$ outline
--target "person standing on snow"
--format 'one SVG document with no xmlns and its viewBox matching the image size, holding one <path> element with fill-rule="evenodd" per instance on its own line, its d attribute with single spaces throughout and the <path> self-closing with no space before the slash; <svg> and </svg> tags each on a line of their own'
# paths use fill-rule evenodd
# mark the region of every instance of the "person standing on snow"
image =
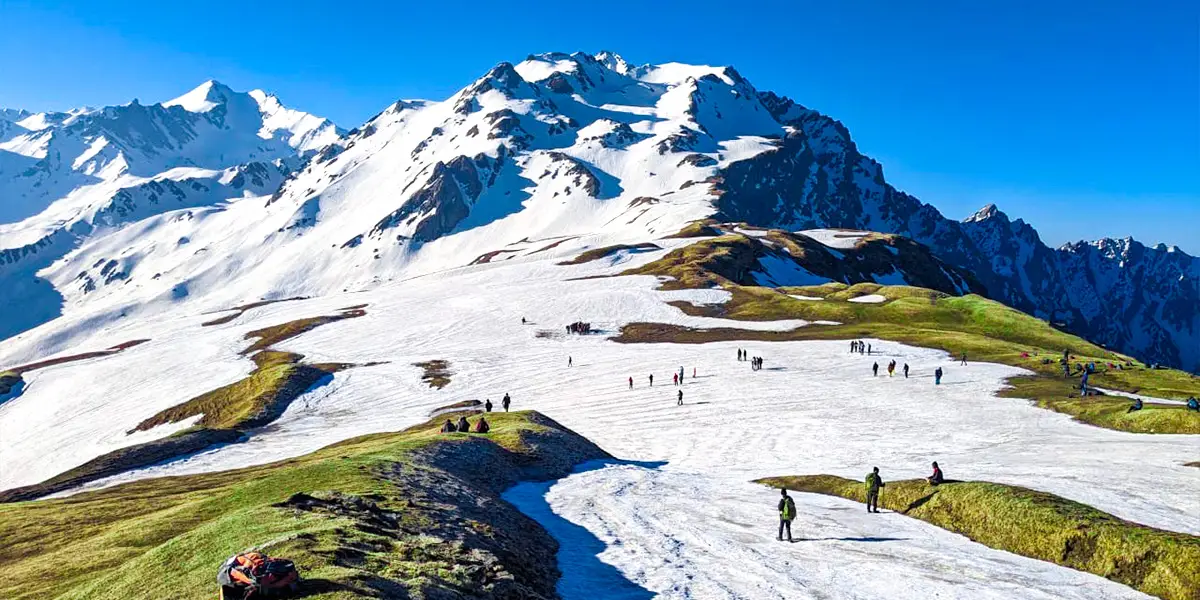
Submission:
<svg viewBox="0 0 1200 600">
<path fill-rule="evenodd" d="M 631 377 L 629 377 L 628 381 L 629 385 L 629 389 L 633 389 L 633 378 Z"/>
<path fill-rule="evenodd" d="M 889 362 L 887 368 L 888 376 L 892 378 L 895 368 L 895 362 L 894 360 Z"/>
<path fill-rule="evenodd" d="M 673 374 L 673 385 L 679 386 L 679 381 L 678 374 Z"/>
<path fill-rule="evenodd" d="M 967 353 L 963 352 L 961 356 L 961 366 L 966 366 L 967 364 Z"/>
<path fill-rule="evenodd" d="M 867 492 L 867 509 L 869 513 L 879 513 L 877 506 L 880 488 L 886 487 L 880 476 L 878 467 L 874 467 L 873 472 L 868 474 L 865 481 Z"/>
<path fill-rule="evenodd" d="M 677 402 L 677 406 L 682 406 L 683 404 L 683 394 L 682 390 L 678 390 Z"/>
<path fill-rule="evenodd" d="M 694 380 L 697 376 L 697 369 L 695 366 L 693 369 L 693 378 Z"/>
<path fill-rule="evenodd" d="M 491 412 L 493 407 L 492 402 L 491 404 L 490 399 L 486 399 L 484 404 L 485 408 L 485 412 Z"/>
<path fill-rule="evenodd" d="M 878 374 L 879 366 L 877 362 L 875 362 L 872 368 L 873 372 L 873 376 L 877 376 Z"/>
<path fill-rule="evenodd" d="M 568 367 L 574 366 L 573 365 L 573 359 L 570 355 L 568 358 Z"/>
<path fill-rule="evenodd" d="M 940 385 L 940 382 L 943 376 L 943 371 L 941 367 L 938 367 L 935 371 L 935 385 Z"/>
<path fill-rule="evenodd" d="M 511 401 L 510 397 L 507 392 L 502 399 L 502 406 L 506 413 L 508 412 Z"/>
<path fill-rule="evenodd" d="M 653 374 L 650 374 L 649 377 L 649 384 L 651 388 L 653 385 L 653 381 L 654 379 Z"/>
<path fill-rule="evenodd" d="M 872 352 L 872 348 L 871 344 L 868 344 L 867 347 L 867 353 L 869 356 Z"/>
<path fill-rule="evenodd" d="M 903 369 L 904 377 L 907 378 L 909 377 L 909 366 L 906 362 L 903 366 Z"/>
<path fill-rule="evenodd" d="M 791 524 L 796 515 L 796 509 L 793 499 L 787 493 L 787 489 L 781 489 L 781 499 L 778 505 L 778 509 L 780 517 L 779 531 L 777 537 L 777 541 L 782 541 L 785 529 L 787 532 L 787 541 L 792 542 Z"/>
</svg>

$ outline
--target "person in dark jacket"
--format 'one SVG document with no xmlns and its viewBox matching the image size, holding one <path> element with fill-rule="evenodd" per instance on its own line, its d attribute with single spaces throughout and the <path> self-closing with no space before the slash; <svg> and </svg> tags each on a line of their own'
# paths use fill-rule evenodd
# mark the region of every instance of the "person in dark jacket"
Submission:
<svg viewBox="0 0 1200 600">
<path fill-rule="evenodd" d="M 629 389 L 633 389 L 633 378 L 629 376 L 628 381 Z"/>
<path fill-rule="evenodd" d="M 903 366 L 903 373 L 905 378 L 909 378 L 909 366 L 906 362 Z"/>
<path fill-rule="evenodd" d="M 961 356 L 961 366 L 966 366 L 967 364 L 967 353 L 963 352 Z"/>
<path fill-rule="evenodd" d="M 470 424 L 465 416 L 460 416 L 456 426 L 458 432 L 470 432 Z"/>
<path fill-rule="evenodd" d="M 878 467 L 874 467 L 872 473 L 868 474 L 865 481 L 867 493 L 867 511 L 877 513 L 879 512 L 877 507 L 880 488 L 886 487 L 880 476 Z"/>
<path fill-rule="evenodd" d="M 787 489 L 781 489 L 781 499 L 778 505 L 780 520 L 779 531 L 777 537 L 777 541 L 782 541 L 785 529 L 787 533 L 787 541 L 792 542 L 791 524 L 796 515 L 796 509 L 793 499 L 787 493 Z"/>
<path fill-rule="evenodd" d="M 677 401 L 677 405 L 682 407 L 683 403 L 683 394 L 682 390 L 679 390 L 678 392 Z"/>
<path fill-rule="evenodd" d="M 875 363 L 874 363 L 872 368 L 873 372 L 873 375 L 876 376 L 878 375 L 879 366 L 877 362 Z"/>
<path fill-rule="evenodd" d="M 942 484 L 944 481 L 944 476 L 937 462 L 935 460 L 932 464 L 933 472 L 927 479 L 929 484 L 935 486 Z"/>
<path fill-rule="evenodd" d="M 1187 409 L 1191 411 L 1200 411 L 1200 400 L 1194 397 L 1189 397 L 1187 404 Z"/>
<path fill-rule="evenodd" d="M 651 388 L 653 385 L 653 381 L 654 379 L 653 374 L 650 374 L 649 377 L 649 384 Z"/>
<path fill-rule="evenodd" d="M 449 433 L 456 432 L 457 430 L 456 426 L 451 420 L 447 419 L 444 424 L 441 428 L 440 433 Z"/>
<path fill-rule="evenodd" d="M 935 385 L 940 385 L 940 382 L 943 376 L 943 371 L 941 367 L 938 367 L 935 371 Z"/>
<path fill-rule="evenodd" d="M 490 426 L 482 414 L 479 419 L 476 423 L 472 431 L 479 434 L 487 434 L 490 430 Z"/>
<path fill-rule="evenodd" d="M 1139 398 L 1134 400 L 1133 404 L 1131 405 L 1127 411 L 1127 414 L 1130 413 L 1144 409 L 1143 408 L 1143 401 Z"/>
<path fill-rule="evenodd" d="M 490 401 L 490 399 L 486 399 L 485 402 L 484 406 L 485 408 L 485 412 L 491 412 L 493 407 L 493 405 Z"/>
<path fill-rule="evenodd" d="M 511 401 L 510 397 L 507 392 L 502 399 L 502 406 L 506 413 L 509 411 Z"/>
</svg>

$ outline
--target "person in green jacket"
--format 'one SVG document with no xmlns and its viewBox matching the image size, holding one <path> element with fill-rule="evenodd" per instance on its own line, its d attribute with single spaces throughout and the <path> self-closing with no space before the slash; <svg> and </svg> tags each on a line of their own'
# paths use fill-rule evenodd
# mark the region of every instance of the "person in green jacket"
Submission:
<svg viewBox="0 0 1200 600">
<path fill-rule="evenodd" d="M 787 493 L 787 489 L 781 489 L 781 493 L 782 497 L 779 503 L 778 508 L 780 516 L 780 524 L 777 539 L 782 542 L 785 528 L 787 532 L 787 541 L 792 543 L 791 523 L 794 519 L 796 515 L 796 509 L 793 499 Z"/>
<path fill-rule="evenodd" d="M 880 476 L 878 467 L 874 467 L 873 472 L 868 474 L 865 481 L 867 490 L 867 511 L 877 513 L 879 512 L 877 507 L 880 488 L 886 487 Z"/>
</svg>

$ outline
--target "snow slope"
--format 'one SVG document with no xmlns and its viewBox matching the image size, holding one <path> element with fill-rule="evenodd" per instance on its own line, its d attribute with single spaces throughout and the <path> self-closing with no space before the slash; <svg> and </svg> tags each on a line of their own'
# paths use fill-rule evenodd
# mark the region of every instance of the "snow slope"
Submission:
<svg viewBox="0 0 1200 600">
<path fill-rule="evenodd" d="M 877 586 L 899 597 L 923 598 L 934 590 L 946 597 L 1140 597 L 1129 590 L 1091 576 L 987 549 L 927 525 L 888 514 L 868 519 L 857 504 L 799 494 L 796 533 L 808 541 L 785 547 L 772 546 L 775 493 L 746 482 L 767 475 L 829 472 L 857 478 L 877 464 L 889 480 L 924 475 L 930 460 L 939 460 L 949 476 L 1031 485 L 1152 526 L 1200 533 L 1195 501 L 1200 472 L 1181 464 L 1194 458 L 1197 443 L 1188 436 L 1133 435 L 1090 427 L 1018 400 L 992 397 L 1012 368 L 986 364 L 958 367 L 943 353 L 874 340 L 875 356 L 848 355 L 844 342 L 621 345 L 600 336 L 559 336 L 561 324 L 582 318 L 610 334 L 627 321 L 648 320 L 699 326 L 790 328 L 804 323 L 743 323 L 686 316 L 664 302 L 683 298 L 706 304 L 723 298 L 708 292 L 657 292 L 654 278 L 577 279 L 635 266 L 664 254 L 668 248 L 570 267 L 557 266 L 555 254 L 459 268 L 372 290 L 262 307 L 226 325 L 200 328 L 201 315 L 158 324 L 113 324 L 104 340 L 151 335 L 157 340 L 112 357 L 33 372 L 27 393 L 0 407 L 4 444 L 14 432 L 65 431 L 64 436 L 21 435 L 20 447 L 2 447 L 4 487 L 35 481 L 85 458 L 158 409 L 187 398 L 176 386 L 201 379 L 153 357 L 200 350 L 210 357 L 214 385 L 237 377 L 249 362 L 236 356 L 242 332 L 258 327 L 367 302 L 367 316 L 330 324 L 281 345 L 317 361 L 391 361 L 377 366 L 347 370 L 292 404 L 280 420 L 254 433 L 248 441 L 98 483 L 104 485 L 141 477 L 209 471 L 293 456 L 350 436 L 401 428 L 425 420 L 431 409 L 465 399 L 513 395 L 515 407 L 538 409 L 590 438 L 620 458 L 644 463 L 594 469 L 538 489 L 515 489 L 510 497 L 560 535 L 565 553 L 604 549 L 596 568 L 664 597 L 790 598 L 804 593 L 851 598 Z M 101 378 L 126 364 L 138 366 L 129 387 L 147 387 L 137 401 L 98 402 L 120 391 L 77 384 Z M 436 358 L 450 360 L 451 384 L 440 391 L 425 387 L 413 362 Z M 870 376 L 871 361 L 894 359 L 914 366 L 912 379 Z M 738 346 L 767 360 L 759 373 L 733 358 Z M 669 373 L 685 369 L 684 407 L 677 407 Z M 943 386 L 933 387 L 930 374 L 937 365 L 947 370 Z M 96 440 L 72 451 L 71 439 Z M 47 465 L 27 457 L 52 457 Z"/>
</svg>

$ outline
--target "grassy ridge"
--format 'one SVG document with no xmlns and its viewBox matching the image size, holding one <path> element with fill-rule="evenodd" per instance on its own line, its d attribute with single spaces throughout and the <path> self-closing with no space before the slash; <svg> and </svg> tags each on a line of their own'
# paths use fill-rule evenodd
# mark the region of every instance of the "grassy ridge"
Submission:
<svg viewBox="0 0 1200 600">
<path fill-rule="evenodd" d="M 636 251 L 641 250 L 645 251 L 661 249 L 658 245 L 646 242 L 632 245 L 626 244 L 620 244 L 587 250 L 570 260 L 562 261 L 556 264 L 561 266 L 582 264 L 601 259 L 621 251 L 626 250 Z"/>
<path fill-rule="evenodd" d="M 228 555 L 253 548 L 294 559 L 307 579 L 302 594 L 310 598 L 418 597 L 510 591 L 513 597 L 552 597 L 556 578 L 554 541 L 534 523 L 498 498 L 498 492 L 520 479 L 564 476 L 576 462 L 607 456 L 595 446 L 537 413 L 490 414 L 491 435 L 437 434 L 441 419 L 399 433 L 377 434 L 349 440 L 296 459 L 234 471 L 144 480 L 64 499 L 0 505 L 0 597 L 15 600 L 50 598 L 112 600 L 147 597 L 187 600 L 214 597 L 216 569 Z"/>
<path fill-rule="evenodd" d="M 1200 596 L 1200 537 L 1154 529 L 1123 520 L 1093 508 L 1057 496 L 1020 487 L 984 482 L 961 482 L 932 487 L 922 480 L 888 482 L 879 499 L 882 506 L 960 534 L 990 547 L 1096 574 L 1166 600 L 1194 600 Z M 831 475 L 765 478 L 758 483 L 800 491 L 829 495 L 865 502 L 865 484 Z"/>
</svg>

